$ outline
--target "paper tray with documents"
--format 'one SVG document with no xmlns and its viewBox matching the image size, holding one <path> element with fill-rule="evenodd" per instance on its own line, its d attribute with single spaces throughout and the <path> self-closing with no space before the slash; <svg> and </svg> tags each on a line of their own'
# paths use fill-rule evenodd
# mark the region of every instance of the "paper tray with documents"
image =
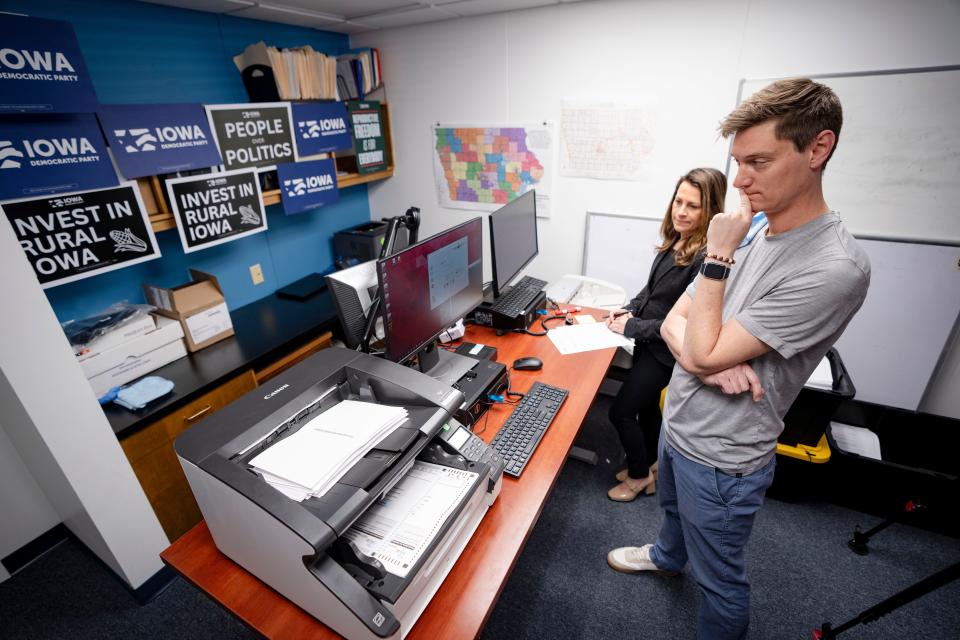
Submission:
<svg viewBox="0 0 960 640">
<path fill-rule="evenodd" d="M 349 638 L 399 638 L 406 634 L 443 580 L 500 491 L 502 466 L 468 459 L 438 435 L 453 422 L 452 413 L 463 401 L 463 393 L 409 368 L 354 351 L 333 348 L 322 351 L 271 380 L 270 386 L 254 390 L 179 437 L 175 449 L 218 549 L 337 632 Z M 309 444 L 354 436 L 361 431 L 353 447 L 341 447 L 337 456 L 311 450 Z M 355 422 L 361 414 L 382 421 L 378 428 L 361 429 Z M 310 468 L 313 460 L 325 461 L 317 468 Z"/>
</svg>

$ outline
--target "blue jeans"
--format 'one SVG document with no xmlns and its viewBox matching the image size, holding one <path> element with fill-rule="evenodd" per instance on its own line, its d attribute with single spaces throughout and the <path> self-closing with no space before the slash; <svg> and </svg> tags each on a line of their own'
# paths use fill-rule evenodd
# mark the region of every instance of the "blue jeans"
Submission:
<svg viewBox="0 0 960 640">
<path fill-rule="evenodd" d="M 749 621 L 749 603 L 750 589 L 745 566 L 745 548 L 751 532 L 755 516 L 773 479 L 775 460 L 753 473 L 738 477 L 689 460 L 668 444 L 662 432 L 660 442 L 657 488 L 659 503 L 666 514 L 656 542 L 649 555 L 658 568 L 671 571 L 681 571 L 689 560 L 693 576 L 701 590 L 697 636 L 699 640 L 746 638 Z"/>
</svg>

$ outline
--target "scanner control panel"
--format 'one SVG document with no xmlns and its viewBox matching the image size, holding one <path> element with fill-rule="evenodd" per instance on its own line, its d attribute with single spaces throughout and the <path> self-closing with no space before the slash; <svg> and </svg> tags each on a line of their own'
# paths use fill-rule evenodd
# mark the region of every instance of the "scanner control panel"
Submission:
<svg viewBox="0 0 960 640">
<path fill-rule="evenodd" d="M 447 420 L 437 437 L 445 444 L 444 448 L 450 452 L 461 456 L 470 462 L 481 462 L 489 465 L 492 470 L 491 477 L 498 478 L 505 465 L 501 455 L 468 429 L 455 420 Z"/>
</svg>

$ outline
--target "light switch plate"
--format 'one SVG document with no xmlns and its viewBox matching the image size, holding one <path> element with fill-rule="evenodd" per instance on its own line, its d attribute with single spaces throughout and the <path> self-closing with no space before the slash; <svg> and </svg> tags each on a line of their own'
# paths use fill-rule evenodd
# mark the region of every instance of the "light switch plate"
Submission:
<svg viewBox="0 0 960 640">
<path fill-rule="evenodd" d="M 252 281 L 254 285 L 258 285 L 264 282 L 264 277 L 262 269 L 260 263 L 252 265 L 249 268 Z"/>
</svg>

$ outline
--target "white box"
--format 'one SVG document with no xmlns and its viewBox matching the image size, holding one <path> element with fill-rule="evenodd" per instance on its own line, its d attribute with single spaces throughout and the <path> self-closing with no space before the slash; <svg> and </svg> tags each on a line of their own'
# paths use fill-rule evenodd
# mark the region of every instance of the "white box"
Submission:
<svg viewBox="0 0 960 640">
<path fill-rule="evenodd" d="M 196 313 L 184 319 L 190 339 L 194 344 L 201 344 L 219 335 L 232 330 L 232 321 L 226 303 L 225 302 Z"/>
<path fill-rule="evenodd" d="M 162 317 L 156 317 L 157 329 L 147 333 L 81 362 L 81 367 L 98 397 L 113 387 L 125 384 L 187 354 L 183 338 L 182 325 L 177 321 Z"/>
<path fill-rule="evenodd" d="M 107 350 L 117 347 L 125 342 L 156 329 L 157 325 L 153 315 L 147 313 L 96 338 L 86 345 L 75 345 L 74 350 L 79 362 L 84 361 Z"/>
</svg>

